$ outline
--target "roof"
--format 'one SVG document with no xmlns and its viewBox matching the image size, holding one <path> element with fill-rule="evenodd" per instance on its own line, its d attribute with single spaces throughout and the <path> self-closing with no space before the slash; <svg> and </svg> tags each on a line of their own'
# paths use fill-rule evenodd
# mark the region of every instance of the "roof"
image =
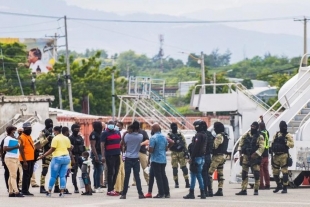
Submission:
<svg viewBox="0 0 310 207">
<path fill-rule="evenodd" d="M 275 90 L 278 88 L 276 87 L 257 87 L 255 88 L 247 90 L 254 95 L 257 95 L 263 92 L 265 92 L 271 90 Z"/>
<path fill-rule="evenodd" d="M 65 110 L 54 108 L 49 108 L 49 112 L 55 112 L 57 115 L 58 118 L 59 116 L 66 117 L 78 117 L 93 118 L 97 119 L 103 117 L 101 116 L 91 115 L 77 112 L 73 112 L 71 111 Z"/>
</svg>

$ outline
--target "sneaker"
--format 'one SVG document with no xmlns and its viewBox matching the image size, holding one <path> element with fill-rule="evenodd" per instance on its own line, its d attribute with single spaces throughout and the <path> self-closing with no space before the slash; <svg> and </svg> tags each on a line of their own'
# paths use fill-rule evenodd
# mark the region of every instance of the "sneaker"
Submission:
<svg viewBox="0 0 310 207">
<path fill-rule="evenodd" d="M 80 195 L 84 195 L 91 196 L 93 194 L 90 192 L 84 192 Z"/>
<path fill-rule="evenodd" d="M 166 194 L 165 197 L 166 198 L 170 198 L 170 194 Z"/>
<path fill-rule="evenodd" d="M 46 197 L 51 197 L 51 193 L 47 192 L 46 195 Z"/>
<path fill-rule="evenodd" d="M 145 194 L 145 198 L 152 198 L 152 193 L 148 192 L 149 193 Z"/>
<path fill-rule="evenodd" d="M 139 197 L 139 199 L 142 199 L 147 198 L 142 194 L 140 194 Z"/>
<path fill-rule="evenodd" d="M 35 184 L 31 186 L 33 187 L 31 188 L 35 188 L 40 187 L 39 185 Z"/>
<path fill-rule="evenodd" d="M 80 190 L 76 189 L 75 188 L 74 193 L 79 193 L 79 191 Z"/>
<path fill-rule="evenodd" d="M 59 197 L 64 197 L 64 193 L 59 193 Z"/>
<path fill-rule="evenodd" d="M 95 188 L 95 192 L 98 193 L 103 193 L 105 191 L 99 187 L 96 189 Z"/>
<path fill-rule="evenodd" d="M 23 195 L 30 196 L 34 196 L 34 194 L 33 194 L 28 191 L 29 192 L 22 193 Z"/>
<path fill-rule="evenodd" d="M 100 188 L 106 188 L 108 186 L 104 185 L 101 185 Z"/>
<path fill-rule="evenodd" d="M 119 198 L 122 199 L 126 199 L 126 195 L 123 195 Z"/>
<path fill-rule="evenodd" d="M 107 192 L 107 195 L 110 196 L 119 196 L 119 194 L 113 190 L 114 191 Z"/>
</svg>

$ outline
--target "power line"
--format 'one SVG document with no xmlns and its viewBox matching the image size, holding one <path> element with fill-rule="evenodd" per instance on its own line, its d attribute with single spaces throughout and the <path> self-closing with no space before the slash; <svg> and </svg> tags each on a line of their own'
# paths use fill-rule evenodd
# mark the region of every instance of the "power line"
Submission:
<svg viewBox="0 0 310 207">
<path fill-rule="evenodd" d="M 82 18 L 76 18 L 78 17 L 66 18 L 69 20 L 89 21 L 98 22 L 102 22 L 123 23 L 142 23 L 163 24 L 199 24 L 220 23 L 233 23 L 252 22 L 273 21 L 287 20 L 290 19 L 299 18 L 299 16 L 292 16 L 288 17 L 280 17 L 266 18 L 246 19 L 224 20 L 198 20 L 178 21 L 174 21 L 168 20 L 164 21 L 160 20 L 131 20 L 109 19 L 104 19 Z M 41 18 L 45 18 L 60 19 L 64 17 L 53 16 L 43 15 L 39 15 L 20 13 L 6 12 L 0 11 L 0 14 L 6 15 L 21 16 L 32 17 Z"/>
<path fill-rule="evenodd" d="M 55 22 L 54 20 L 52 21 L 48 21 L 36 23 L 30 24 L 21 25 L 17 26 L 12 26 L 4 27 L 0 27 L 0 29 L 11 28 L 26 27 L 35 25 L 44 24 L 48 23 Z"/>
<path fill-rule="evenodd" d="M 24 31 L 26 30 L 22 31 L 12 31 L 4 32 L 0 32 L 0 34 L 9 33 L 23 33 L 32 32 L 45 31 L 49 31 L 58 29 L 59 28 L 55 28 L 51 29 L 47 29 L 35 30 L 28 30 Z"/>
</svg>

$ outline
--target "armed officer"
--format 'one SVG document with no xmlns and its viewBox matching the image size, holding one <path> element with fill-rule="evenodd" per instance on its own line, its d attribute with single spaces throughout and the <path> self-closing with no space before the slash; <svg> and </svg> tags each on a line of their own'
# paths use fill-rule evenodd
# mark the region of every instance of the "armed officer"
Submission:
<svg viewBox="0 0 310 207">
<path fill-rule="evenodd" d="M 54 136 L 52 132 L 53 132 L 53 123 L 52 119 L 49 119 L 49 118 L 45 120 L 45 127 L 40 134 L 39 138 L 40 146 L 42 147 L 43 153 L 46 153 L 51 147 L 51 143 Z M 46 189 L 45 188 L 45 178 L 47 174 L 50 162 L 51 162 L 52 158 L 52 154 L 48 156 L 47 156 L 42 159 L 42 169 L 40 183 L 40 193 L 47 193 Z M 54 187 L 54 192 L 60 192 L 58 179 L 56 179 L 55 188 Z"/>
<path fill-rule="evenodd" d="M 186 184 L 185 188 L 189 188 L 190 186 L 189 182 L 188 169 L 186 165 L 185 155 L 189 156 L 188 155 L 185 137 L 180 133 L 182 132 L 178 132 L 178 127 L 176 123 L 171 123 L 170 128 L 171 126 L 171 131 L 172 132 L 168 133 L 169 138 L 173 140 L 174 144 L 170 147 L 171 155 L 171 163 L 173 170 L 173 178 L 175 182 L 175 188 L 179 188 L 178 175 L 178 165 L 180 165 L 180 168 L 183 172 L 183 176 L 185 180 Z M 187 159 L 189 158 L 188 156 Z"/>
<path fill-rule="evenodd" d="M 242 190 L 238 193 L 235 194 L 238 195 L 247 195 L 248 175 L 249 167 L 251 167 L 251 171 L 253 172 L 255 181 L 254 190 L 254 195 L 258 195 L 258 191 L 260 182 L 260 170 L 261 156 L 264 151 L 265 148 L 264 143 L 264 137 L 259 133 L 258 129 L 259 125 L 258 122 L 253 122 L 251 126 L 251 130 L 243 136 L 241 138 L 238 149 L 240 157 L 240 164 L 242 164 L 242 186 L 241 184 Z"/>
<path fill-rule="evenodd" d="M 205 131 L 206 131 L 206 124 L 204 121 L 200 120 L 196 120 L 193 124 L 197 132 L 193 138 L 192 141 L 190 152 L 190 158 L 189 163 L 190 161 L 191 181 L 189 193 L 189 194 L 185 196 L 182 197 L 185 199 L 195 199 L 194 192 L 194 190 L 196 182 L 196 178 L 197 178 L 199 185 L 200 191 L 200 195 L 201 199 L 206 199 L 206 197 L 204 183 L 202 176 L 202 172 L 205 160 L 206 149 L 207 143 L 207 139 Z"/>
<path fill-rule="evenodd" d="M 72 134 L 69 138 L 71 143 L 72 146 L 73 144 L 72 154 L 75 160 L 75 164 L 72 167 L 71 171 L 73 172 L 72 177 L 72 182 L 75 188 L 74 193 L 79 193 L 79 188 L 78 190 L 76 178 L 78 171 L 78 160 L 81 156 L 84 151 L 86 151 L 84 143 L 84 139 L 79 134 L 80 130 L 80 126 L 77 124 L 73 124 L 71 127 Z"/>
<path fill-rule="evenodd" d="M 276 189 L 272 192 L 276 193 L 281 190 L 282 190 L 281 194 L 282 193 L 287 193 L 288 179 L 288 166 L 289 168 L 292 164 L 292 160 L 289 156 L 289 148 L 293 148 L 294 146 L 294 142 L 293 138 L 291 134 L 287 132 L 287 125 L 285 121 L 281 121 L 279 125 L 280 131 L 276 133 L 276 134 L 273 139 L 272 143 L 271 148 L 273 155 L 272 163 L 272 167 L 274 179 L 277 185 Z M 280 172 L 280 167 L 283 175 L 283 190 L 282 189 L 282 184 L 281 184 L 279 176 Z"/>
<path fill-rule="evenodd" d="M 209 192 L 209 195 L 212 195 L 212 187 L 213 179 L 212 177 L 215 170 L 217 170 L 218 176 L 218 191 L 212 196 L 223 196 L 223 188 L 224 180 L 223 170 L 225 162 L 225 160 L 224 156 L 227 152 L 228 144 L 228 139 L 224 126 L 221 122 L 215 122 L 214 125 L 214 130 L 216 134 L 215 138 L 214 139 L 213 152 L 211 165 L 209 171 L 209 175 L 211 182 L 211 192 Z"/>
</svg>

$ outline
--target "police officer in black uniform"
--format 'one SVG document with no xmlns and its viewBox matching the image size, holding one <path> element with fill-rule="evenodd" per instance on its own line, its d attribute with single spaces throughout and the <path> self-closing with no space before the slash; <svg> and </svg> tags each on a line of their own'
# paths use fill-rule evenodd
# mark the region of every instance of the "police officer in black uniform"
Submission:
<svg viewBox="0 0 310 207">
<path fill-rule="evenodd" d="M 72 154 L 75 160 L 75 165 L 73 165 L 71 171 L 73 172 L 72 177 L 72 182 L 73 184 L 75 189 L 74 193 L 79 193 L 79 190 L 78 190 L 76 178 L 78 170 L 78 160 L 79 158 L 85 150 L 84 139 L 79 135 L 80 127 L 78 124 L 74 124 L 71 126 L 72 134 L 69 138 L 71 143 L 72 146 L 73 144 Z"/>
</svg>

